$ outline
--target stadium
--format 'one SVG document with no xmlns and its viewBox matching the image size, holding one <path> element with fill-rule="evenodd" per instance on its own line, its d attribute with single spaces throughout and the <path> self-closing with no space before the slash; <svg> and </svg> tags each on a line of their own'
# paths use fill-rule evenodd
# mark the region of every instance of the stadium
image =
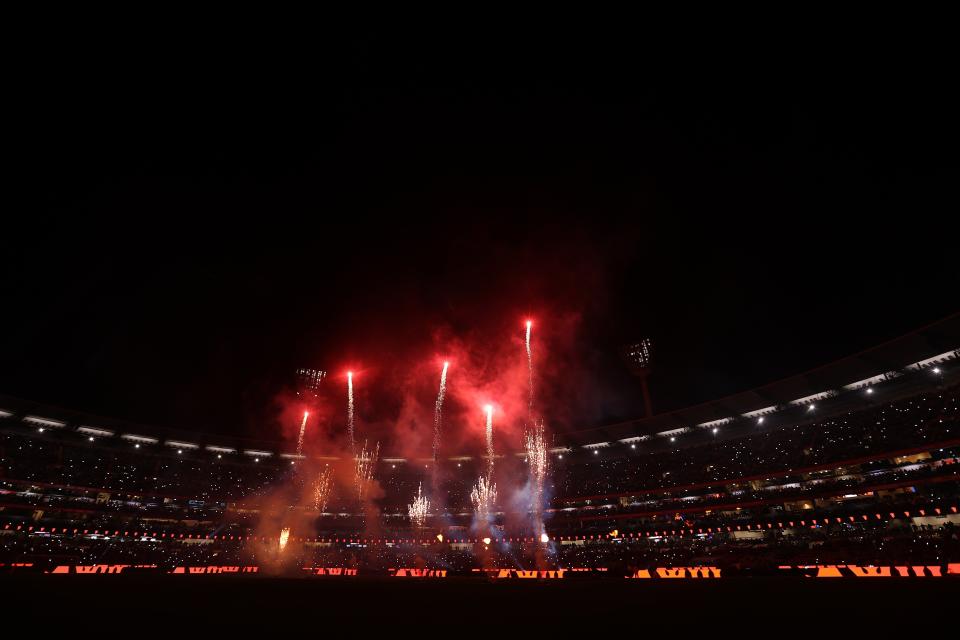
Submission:
<svg viewBox="0 0 960 640">
<path fill-rule="evenodd" d="M 469 488 L 490 461 L 467 453 L 431 460 L 384 456 L 374 462 L 370 481 L 377 485 L 376 515 L 349 491 L 322 504 L 303 499 L 317 494 L 304 475 L 355 461 L 283 450 L 268 442 L 245 442 L 195 433 L 181 434 L 94 417 L 5 397 L 2 402 L 2 523 L 0 571 L 50 580 L 76 575 L 187 580 L 204 575 L 236 580 L 283 576 L 324 581 L 609 581 L 730 580 L 753 578 L 863 580 L 960 580 L 960 317 L 955 316 L 911 334 L 809 372 L 736 395 L 652 418 L 567 433 L 546 450 L 548 472 L 541 513 L 514 500 L 492 504 L 486 520 L 478 523 Z M 530 461 L 536 450 L 496 453 L 496 479 L 504 490 L 510 478 L 533 476 Z M 412 508 L 425 486 L 441 508 Z"/>
<path fill-rule="evenodd" d="M 11 632 L 196 635 L 202 632 L 490 634 L 611 634 L 621 625 L 632 633 L 832 635 L 906 623 L 910 633 L 948 633 L 960 580 L 960 284 L 954 233 L 960 129 L 945 36 L 911 49 L 893 32 L 868 28 L 882 40 L 833 54 L 812 31 L 778 56 L 772 41 L 753 47 L 712 24 L 721 42 L 654 44 L 661 22 L 508 30 L 458 25 L 420 35 L 393 26 L 284 37 L 276 51 L 254 30 L 218 28 L 243 40 L 220 46 L 209 32 L 196 52 L 176 28 L 152 43 L 139 24 L 127 43 L 70 25 L 82 42 L 55 33 L 45 28 L 19 50 L 10 89 L 12 156 L 0 257 L 0 627 Z"/>
</svg>

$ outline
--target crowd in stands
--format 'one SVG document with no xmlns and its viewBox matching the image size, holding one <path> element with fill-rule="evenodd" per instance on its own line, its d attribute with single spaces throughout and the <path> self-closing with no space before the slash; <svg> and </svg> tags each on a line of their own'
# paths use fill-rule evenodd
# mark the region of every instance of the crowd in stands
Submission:
<svg viewBox="0 0 960 640">
<path fill-rule="evenodd" d="M 320 545 L 292 542 L 281 553 L 274 538 L 266 542 L 207 541 L 203 543 L 178 541 L 95 539 L 73 536 L 10 534 L 0 536 L 0 562 L 6 567 L 13 563 L 32 563 L 36 570 L 49 570 L 58 565 L 120 564 L 153 565 L 168 571 L 180 566 L 257 565 L 267 572 L 298 573 L 304 567 L 347 567 L 369 572 L 383 572 L 398 568 L 445 569 L 453 573 L 468 574 L 477 569 L 502 568 L 510 569 L 605 568 L 615 576 L 655 566 L 715 566 L 727 571 L 761 571 L 783 565 L 834 564 L 942 564 L 960 559 L 960 528 L 949 522 L 941 526 L 898 524 L 840 524 L 769 531 L 759 536 L 741 540 L 729 534 L 634 539 L 618 538 L 572 543 L 553 541 L 548 545 L 494 540 L 488 545 L 478 543 L 467 548 L 444 544 L 350 545 L 341 543 Z"/>
<path fill-rule="evenodd" d="M 567 496 L 620 493 L 636 490 L 730 480 L 740 477 L 793 470 L 862 457 L 960 438 L 960 388 L 955 387 L 812 423 L 761 432 L 747 437 L 668 452 L 598 460 L 576 465 L 558 466 L 553 475 L 558 495 Z"/>
</svg>

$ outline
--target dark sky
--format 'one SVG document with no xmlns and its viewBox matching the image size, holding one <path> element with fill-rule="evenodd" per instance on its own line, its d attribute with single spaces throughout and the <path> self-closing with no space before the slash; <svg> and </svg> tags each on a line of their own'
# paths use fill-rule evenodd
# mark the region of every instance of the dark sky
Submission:
<svg viewBox="0 0 960 640">
<path fill-rule="evenodd" d="M 619 344 L 648 334 L 655 340 L 658 369 L 652 380 L 656 408 L 667 409 L 715 398 L 808 369 L 899 335 L 959 310 L 955 228 L 960 108 L 941 52 L 925 49 L 902 52 L 853 47 L 839 55 L 697 52 L 639 47 L 596 31 L 586 36 L 518 45 L 484 38 L 406 39 L 371 35 L 270 52 L 224 47 L 192 54 L 167 48 L 51 49 L 20 70 L 14 83 L 16 137 L 0 259 L 0 393 L 148 423 L 247 435 L 263 434 L 274 413 L 273 400 L 299 365 L 341 370 L 355 361 L 378 366 L 428 353 L 437 330 L 497 341 L 529 313 L 546 324 L 553 315 L 580 314 L 580 328 L 570 347 L 592 407 L 568 418 L 568 428 L 641 415 L 638 388 L 616 356 Z"/>
</svg>

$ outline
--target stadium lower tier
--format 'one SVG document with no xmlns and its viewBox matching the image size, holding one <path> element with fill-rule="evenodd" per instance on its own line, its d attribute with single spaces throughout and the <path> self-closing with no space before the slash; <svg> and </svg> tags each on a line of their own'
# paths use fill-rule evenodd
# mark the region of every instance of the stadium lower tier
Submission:
<svg viewBox="0 0 960 640">
<path fill-rule="evenodd" d="M 910 511 L 813 518 L 799 520 L 755 522 L 707 528 L 676 520 L 658 530 L 632 533 L 613 530 L 601 535 L 557 536 L 542 539 L 506 537 L 495 533 L 486 538 L 448 537 L 389 538 L 360 535 L 353 537 L 301 537 L 287 530 L 277 535 L 202 535 L 131 531 L 50 530 L 7 524 L 0 533 L 0 569 L 57 573 L 109 572 L 146 570 L 169 573 L 198 572 L 190 567 L 256 567 L 235 572 L 260 572 L 277 575 L 394 574 L 401 569 L 425 576 L 431 571 L 449 575 L 468 575 L 489 571 L 552 571 L 600 573 L 610 576 L 630 576 L 652 568 L 709 567 L 730 575 L 758 575 L 783 572 L 785 567 L 849 566 L 938 567 L 960 563 L 960 515 L 956 505 Z"/>
</svg>

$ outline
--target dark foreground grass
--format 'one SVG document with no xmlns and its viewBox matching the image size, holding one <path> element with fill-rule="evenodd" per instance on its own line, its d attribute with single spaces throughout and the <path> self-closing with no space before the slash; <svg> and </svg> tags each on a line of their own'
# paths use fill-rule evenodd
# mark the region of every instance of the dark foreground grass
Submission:
<svg viewBox="0 0 960 640">
<path fill-rule="evenodd" d="M 71 576 L 0 576 L 1 628 L 12 629 L 22 621 L 37 630 L 80 630 L 112 638 L 120 634 L 181 635 L 212 630 L 251 632 L 301 630 L 320 636 L 335 632 L 391 629 L 404 635 L 471 634 L 484 630 L 526 634 L 547 631 L 601 638 L 616 630 L 672 629 L 685 637 L 701 635 L 777 638 L 785 633 L 829 637 L 840 631 L 924 630 L 940 635 L 955 627 L 960 593 L 960 579 L 841 579 L 755 578 L 712 580 L 672 580 L 488 581 L 481 579 L 442 579 L 274 578 L 259 576 Z"/>
</svg>

